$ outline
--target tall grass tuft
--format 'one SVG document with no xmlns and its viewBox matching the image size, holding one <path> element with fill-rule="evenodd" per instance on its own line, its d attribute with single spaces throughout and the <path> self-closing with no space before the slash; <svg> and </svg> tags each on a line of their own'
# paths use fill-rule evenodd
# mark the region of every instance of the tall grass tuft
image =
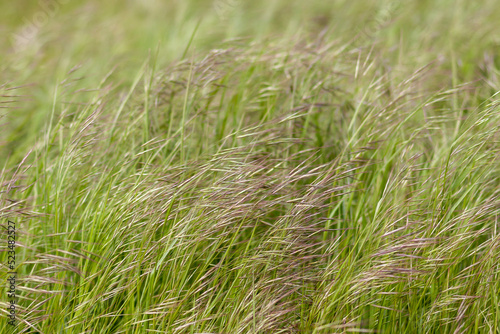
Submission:
<svg viewBox="0 0 500 334">
<path fill-rule="evenodd" d="M 187 56 L 165 65 L 153 51 L 123 83 L 116 79 L 121 68 L 110 69 L 98 81 L 83 81 L 85 69 L 75 67 L 57 77 L 50 86 L 50 102 L 40 103 L 46 115 L 44 131 L 24 137 L 8 131 L 2 134 L 1 216 L 18 221 L 18 320 L 17 333 L 419 333 L 500 333 L 500 251 L 499 220 L 500 159 L 499 152 L 500 116 L 496 62 L 486 52 L 474 71 L 456 69 L 456 63 L 443 56 L 413 60 L 411 65 L 384 45 L 394 38 L 391 30 L 381 43 L 377 36 L 387 33 L 381 29 L 371 40 L 328 38 L 326 31 L 318 37 L 293 37 L 219 43 L 219 49 L 185 51 Z M 0 106 L 32 106 L 28 88 L 7 84 L 0 87 Z M 21 122 L 14 109 L 9 109 L 2 120 L 7 127 Z M 6 320 L 6 302 L 1 300 L 0 332 L 12 331 Z"/>
</svg>

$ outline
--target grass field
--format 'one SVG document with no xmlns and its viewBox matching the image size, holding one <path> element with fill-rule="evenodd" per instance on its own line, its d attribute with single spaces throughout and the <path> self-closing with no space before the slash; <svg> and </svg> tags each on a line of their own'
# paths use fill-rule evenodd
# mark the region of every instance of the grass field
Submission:
<svg viewBox="0 0 500 334">
<path fill-rule="evenodd" d="M 375 1 L 221 0 L 110 0 L 106 1 L 24 0 L 0 2 L 0 220 L 5 230 L 1 239 L 0 333 L 219 333 L 500 333 L 500 45 L 500 3 L 495 0 Z M 16 271 L 15 326 L 9 325 L 9 271 Z M 15 223 L 16 245 L 8 248 L 8 221 Z M 9 252 L 15 250 L 14 269 L 9 267 Z"/>
</svg>

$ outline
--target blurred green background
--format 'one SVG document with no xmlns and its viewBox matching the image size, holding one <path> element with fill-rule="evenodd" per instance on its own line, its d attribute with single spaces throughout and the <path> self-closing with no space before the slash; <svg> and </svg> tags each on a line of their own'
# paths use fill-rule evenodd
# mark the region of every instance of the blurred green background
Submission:
<svg viewBox="0 0 500 334">
<path fill-rule="evenodd" d="M 497 28 L 500 6 L 496 0 L 467 1 L 463 0 L 409 1 L 382 0 L 376 1 L 322 1 L 258 0 L 254 1 L 232 0 L 185 0 L 181 1 L 137 0 L 79 1 L 57 0 L 23 1 L 3 1 L 0 5 L 0 82 L 4 87 L 29 86 L 15 91 L 18 96 L 13 103 L 12 94 L 1 91 L 2 115 L 8 114 L 0 140 L 8 148 L 2 151 L 1 157 L 14 156 L 16 161 L 42 132 L 50 114 L 56 85 L 65 79 L 68 71 L 76 66 L 81 66 L 78 88 L 94 89 L 113 68 L 110 80 L 116 85 L 130 85 L 141 66 L 152 52 L 157 56 L 157 66 L 161 68 L 183 57 L 202 57 L 208 49 L 227 47 L 234 43 L 249 43 L 256 40 L 288 42 L 302 38 L 315 37 L 322 33 L 327 40 L 344 42 L 351 47 L 378 48 L 377 56 L 386 58 L 390 66 L 401 65 L 414 70 L 430 62 L 438 60 L 444 63 L 443 68 L 450 70 L 448 81 L 455 80 L 454 84 L 481 79 L 487 77 L 493 92 L 498 90 L 496 70 L 500 67 L 499 52 L 500 37 Z M 487 66 L 488 73 L 480 72 Z"/>
</svg>

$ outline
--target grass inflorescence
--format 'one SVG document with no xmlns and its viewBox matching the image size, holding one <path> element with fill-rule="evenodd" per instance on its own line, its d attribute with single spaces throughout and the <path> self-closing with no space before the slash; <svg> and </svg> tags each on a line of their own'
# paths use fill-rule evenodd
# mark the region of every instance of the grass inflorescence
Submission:
<svg viewBox="0 0 500 334">
<path fill-rule="evenodd" d="M 453 1 L 402 3 L 379 1 L 366 8 L 361 2 L 313 3 L 307 8 L 299 2 L 231 2 L 222 14 L 208 1 L 189 1 L 167 5 L 150 1 L 126 3 L 119 17 L 111 13 L 120 3 L 61 4 L 49 22 L 39 27 L 33 42 L 4 54 L 0 91 L 2 163 L 1 216 L 18 221 L 18 281 L 17 332 L 42 333 L 500 333 L 500 226 L 498 221 L 500 184 L 498 42 L 491 30 L 500 9 L 494 1 L 458 2 L 452 12 L 439 12 Z M 109 31 L 80 31 L 79 24 L 94 23 L 113 26 Z M 179 41 L 161 41 L 156 32 L 167 25 Z M 1 300 L 0 331 L 8 333 L 6 302 Z M 465 23 L 477 26 L 474 48 L 464 44 L 472 35 Z M 158 13 L 167 8 L 175 13 L 166 24 Z M 77 31 L 70 42 L 60 26 Z M 92 35 L 97 39 L 86 50 L 83 46 Z M 62 56 L 54 51 L 62 45 L 67 46 Z M 117 41 L 105 50 L 107 39 Z"/>
</svg>

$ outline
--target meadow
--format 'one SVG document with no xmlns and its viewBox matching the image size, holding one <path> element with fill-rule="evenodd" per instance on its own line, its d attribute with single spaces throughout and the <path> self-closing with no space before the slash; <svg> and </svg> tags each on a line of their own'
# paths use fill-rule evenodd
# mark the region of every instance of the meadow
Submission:
<svg viewBox="0 0 500 334">
<path fill-rule="evenodd" d="M 500 34 L 498 30 L 500 3 L 494 0 L 349 1 L 291 0 L 110 0 L 106 1 L 24 0 L 0 2 L 0 223 L 5 231 L 0 239 L 0 333 L 184 333 L 195 334 L 300 333 L 500 333 Z M 16 323 L 9 324 L 8 272 L 16 271 Z M 8 248 L 8 220 L 16 224 L 16 246 Z M 8 251 L 15 251 L 15 268 L 9 268 Z"/>
</svg>

